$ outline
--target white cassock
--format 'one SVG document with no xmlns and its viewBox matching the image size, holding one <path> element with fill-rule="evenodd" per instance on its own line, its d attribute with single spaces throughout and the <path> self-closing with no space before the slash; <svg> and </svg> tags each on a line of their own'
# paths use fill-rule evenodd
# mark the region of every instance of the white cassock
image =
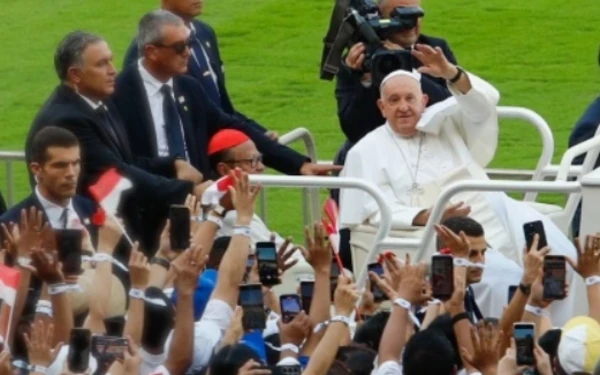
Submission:
<svg viewBox="0 0 600 375">
<path fill-rule="evenodd" d="M 430 208 L 435 204 L 441 190 L 450 183 L 467 179 L 488 180 L 484 168 L 492 160 L 496 150 L 498 138 L 498 122 L 496 108 L 500 95 L 493 86 L 476 76 L 468 74 L 473 88 L 465 95 L 450 87 L 453 96 L 426 109 L 417 126 L 420 134 L 411 138 L 403 138 L 395 134 L 387 123 L 374 130 L 357 143 L 348 153 L 342 175 L 346 177 L 364 178 L 376 184 L 383 192 L 393 212 L 393 229 L 399 230 L 411 228 L 414 217 L 423 210 Z M 543 220 L 547 238 L 553 254 L 564 255 L 576 260 L 576 253 L 573 245 L 551 220 L 526 204 L 513 200 L 504 193 L 465 192 L 454 196 L 451 202 L 465 201 L 472 209 L 470 216 L 484 226 L 486 238 L 491 247 L 486 254 L 486 266 L 481 283 L 473 285 L 479 306 L 484 316 L 499 317 L 507 303 L 509 285 L 519 285 L 522 274 L 522 254 L 525 243 L 522 225 L 528 221 Z M 365 223 L 377 225 L 381 219 L 376 202 L 368 194 L 356 189 L 342 189 L 340 200 L 340 220 L 342 227 L 352 227 Z M 573 294 L 565 300 L 553 303 L 551 307 L 551 316 L 554 324 L 562 325 L 570 318 L 573 310 Z M 572 280 L 573 272 L 568 266 L 567 281 Z M 429 251 L 430 256 L 436 250 L 432 247 Z M 419 189 L 412 189 L 416 181 Z"/>
</svg>

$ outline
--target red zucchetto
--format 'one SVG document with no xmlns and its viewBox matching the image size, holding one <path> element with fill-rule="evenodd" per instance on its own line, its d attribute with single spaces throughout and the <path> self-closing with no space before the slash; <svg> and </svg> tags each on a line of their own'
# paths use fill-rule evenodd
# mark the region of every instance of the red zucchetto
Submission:
<svg viewBox="0 0 600 375">
<path fill-rule="evenodd" d="M 223 129 L 214 134 L 214 135 L 210 140 L 208 147 L 208 155 L 212 155 L 216 153 L 239 145 L 251 139 L 244 133 L 240 131 L 233 129 Z"/>
</svg>

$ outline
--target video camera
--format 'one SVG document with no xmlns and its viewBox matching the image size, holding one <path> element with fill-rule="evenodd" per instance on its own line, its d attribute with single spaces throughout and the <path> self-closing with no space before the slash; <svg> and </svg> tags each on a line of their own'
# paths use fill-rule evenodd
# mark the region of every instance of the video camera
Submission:
<svg viewBox="0 0 600 375">
<path fill-rule="evenodd" d="M 424 16 L 424 11 L 419 7 L 398 7 L 393 10 L 389 19 L 382 19 L 378 6 L 371 0 L 337 0 L 332 16 L 329 30 L 326 37 L 321 66 L 321 79 L 332 80 L 337 73 L 340 67 L 343 50 L 359 42 L 364 42 L 366 49 L 363 70 L 371 72 L 373 83 L 377 85 L 388 74 L 397 69 L 412 70 L 412 56 L 409 50 L 389 50 L 383 47 L 383 42 L 391 34 L 411 29 L 417 26 L 418 19 Z"/>
</svg>

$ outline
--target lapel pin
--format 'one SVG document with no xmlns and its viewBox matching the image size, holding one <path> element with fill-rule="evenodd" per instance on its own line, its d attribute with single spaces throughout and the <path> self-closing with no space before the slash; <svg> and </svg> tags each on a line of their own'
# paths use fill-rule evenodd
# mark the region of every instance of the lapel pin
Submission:
<svg viewBox="0 0 600 375">
<path fill-rule="evenodd" d="M 90 225 L 90 221 L 89 218 L 85 218 L 84 221 L 84 225 Z"/>
<path fill-rule="evenodd" d="M 188 110 L 187 106 L 184 105 L 183 107 L 185 111 L 189 111 Z"/>
<path fill-rule="evenodd" d="M 206 44 L 207 47 L 210 48 L 211 48 L 211 46 L 210 42 L 207 41 Z"/>
<path fill-rule="evenodd" d="M 185 98 L 184 96 L 180 96 L 178 99 L 180 103 L 184 103 L 185 102 Z"/>
</svg>

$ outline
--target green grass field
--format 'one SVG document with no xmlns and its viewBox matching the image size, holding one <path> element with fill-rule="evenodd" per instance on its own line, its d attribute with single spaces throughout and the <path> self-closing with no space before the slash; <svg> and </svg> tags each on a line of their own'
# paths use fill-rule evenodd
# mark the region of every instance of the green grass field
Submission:
<svg viewBox="0 0 600 375">
<path fill-rule="evenodd" d="M 587 105 L 597 96 L 600 85 L 597 58 L 600 29 L 596 18 L 600 8 L 599 0 L 581 0 L 569 3 L 557 0 L 529 0 L 524 2 L 500 0 L 422 0 L 426 13 L 424 33 L 446 37 L 461 65 L 492 82 L 502 93 L 501 104 L 528 107 L 538 112 L 551 124 L 556 142 L 555 162 L 565 150 L 571 127 Z M 237 109 L 282 134 L 300 125 L 310 128 L 316 138 L 319 159 L 331 159 L 343 139 L 336 116 L 336 104 L 333 96 L 334 84 L 317 79 L 323 37 L 328 25 L 333 0 L 286 1 L 282 0 L 206 0 L 203 18 L 215 28 L 226 67 L 228 88 Z M 0 24 L 0 78 L 0 150 L 22 149 L 29 126 L 40 105 L 57 83 L 53 68 L 52 56 L 57 42 L 68 32 L 75 29 L 85 29 L 103 35 L 112 47 L 117 65 L 121 65 L 125 50 L 135 33 L 137 21 L 143 13 L 158 6 L 158 0 L 125 1 L 121 0 L 21 0 L 1 2 L 4 23 Z M 515 122 L 503 122 L 501 146 L 492 166 L 508 168 L 534 168 L 540 149 L 539 139 L 533 130 Z M 269 190 L 269 223 L 282 234 L 292 233 L 299 237 L 302 219 L 299 191 Z M 19 166 L 16 184 L 19 198 L 28 194 L 23 165 Z M 6 176 L 0 166 L 0 189 L 4 189 Z"/>
</svg>

